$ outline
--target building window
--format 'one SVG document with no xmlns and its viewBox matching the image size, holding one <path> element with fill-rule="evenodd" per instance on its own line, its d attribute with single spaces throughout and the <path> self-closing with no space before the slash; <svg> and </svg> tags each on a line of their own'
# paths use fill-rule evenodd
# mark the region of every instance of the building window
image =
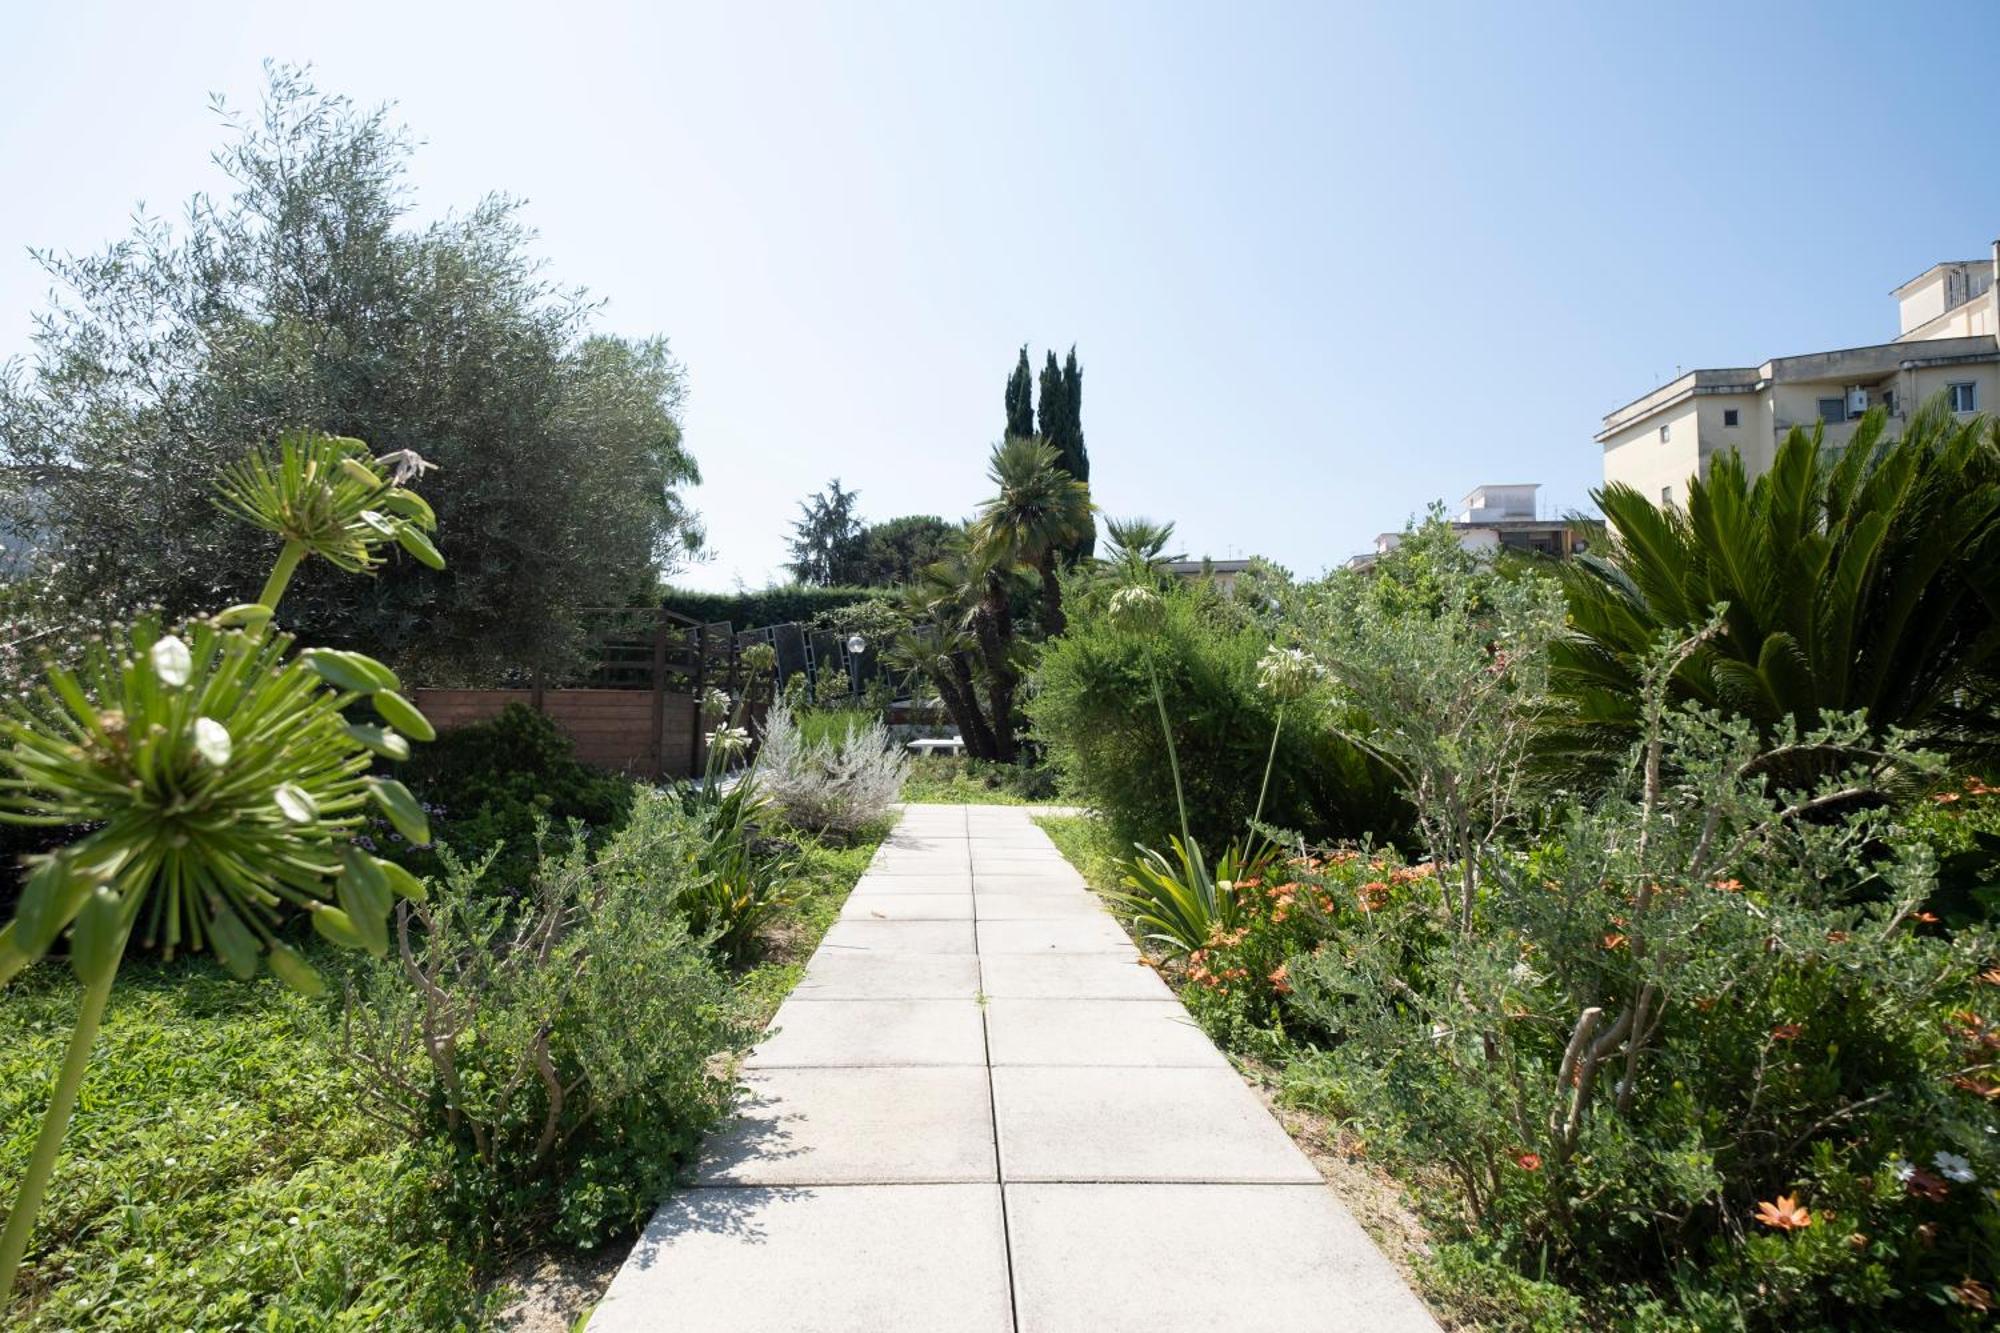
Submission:
<svg viewBox="0 0 2000 1333">
<path fill-rule="evenodd" d="M 1739 409 L 1729 408 L 1723 410 L 1723 423 L 1725 427 L 1733 428 L 1739 426 Z"/>
<path fill-rule="evenodd" d="M 1817 409 L 1819 420 L 1824 423 L 1840 423 L 1847 419 L 1845 398 L 1836 396 L 1817 399 Z"/>
<path fill-rule="evenodd" d="M 1963 413 L 1976 411 L 1976 384 L 1972 382 L 1957 382 L 1949 385 L 1951 411 Z"/>
<path fill-rule="evenodd" d="M 1663 443 L 1669 441 L 1671 428 L 1670 424 L 1664 423 L 1658 427 L 1658 438 Z"/>
<path fill-rule="evenodd" d="M 1671 505 L 1672 501 L 1672 485 L 1662 486 L 1661 493 L 1661 504 L 1664 506 Z"/>
</svg>

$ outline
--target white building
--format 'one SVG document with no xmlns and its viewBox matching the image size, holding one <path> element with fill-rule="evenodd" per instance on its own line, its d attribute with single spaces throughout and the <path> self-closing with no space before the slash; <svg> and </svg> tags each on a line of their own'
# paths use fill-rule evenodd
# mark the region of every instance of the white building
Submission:
<svg viewBox="0 0 2000 1333">
<path fill-rule="evenodd" d="M 1900 331 L 1893 341 L 1875 345 L 1772 359 L 1757 366 L 1693 370 L 1606 415 L 1596 438 L 1602 447 L 1605 483 L 1622 482 L 1663 504 L 1682 501 L 1689 477 L 1705 474 L 1711 457 L 1734 449 L 1753 476 L 1770 466 L 1778 445 L 1794 426 L 1822 426 L 1827 444 L 1845 444 L 1858 420 L 1875 406 L 1885 409 L 1895 424 L 1937 393 L 1947 394 L 1952 409 L 1962 414 L 1991 410 L 2000 397 L 2000 244 L 1996 242 L 1988 259 L 1939 262 L 1890 293 L 1898 301 Z"/>
<path fill-rule="evenodd" d="M 1472 490 L 1461 500 L 1462 509 L 1451 521 L 1463 548 L 1477 552 L 1492 552 L 1503 548 L 1560 557 L 1572 555 L 1582 547 L 1569 523 L 1560 516 L 1543 516 L 1538 507 L 1539 484 L 1533 483 L 1486 484 Z M 1347 562 L 1349 568 L 1366 568 L 1400 544 L 1401 532 L 1384 532 L 1377 535 L 1373 551 L 1354 557 Z"/>
</svg>

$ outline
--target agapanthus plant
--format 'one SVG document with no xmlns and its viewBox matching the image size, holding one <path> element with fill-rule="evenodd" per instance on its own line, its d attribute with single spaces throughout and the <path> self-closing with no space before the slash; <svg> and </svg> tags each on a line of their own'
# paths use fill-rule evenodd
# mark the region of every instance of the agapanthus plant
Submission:
<svg viewBox="0 0 2000 1333">
<path fill-rule="evenodd" d="M 223 506 L 285 540 L 261 599 L 169 631 L 155 615 L 86 650 L 78 667 L 49 666 L 41 689 L 0 709 L 0 821 L 59 827 L 89 826 L 87 835 L 33 863 L 13 920 L 0 930 L 0 985 L 37 960 L 67 932 L 69 963 L 85 986 L 76 1022 L 30 1161 L 0 1239 L 0 1301 L 11 1288 L 69 1119 L 119 965 L 131 936 L 166 952 L 208 949 L 235 975 L 246 980 L 265 966 L 294 989 L 317 994 L 321 979 L 277 931 L 287 913 L 306 911 L 319 934 L 336 944 L 384 953 L 392 899 L 424 892 L 415 875 L 360 850 L 353 838 L 371 801 L 413 842 L 429 841 L 425 814 L 403 784 L 369 774 L 376 755 L 399 759 L 435 733 L 387 667 L 361 654 L 317 648 L 293 654 L 293 639 L 270 624 L 279 601 L 300 561 L 314 555 L 352 572 L 370 572 L 392 541 L 434 567 L 443 561 L 425 534 L 435 525 L 429 506 L 400 483 L 423 465 L 412 454 L 372 460 L 357 440 L 300 432 L 282 438 L 276 458 L 256 453 L 224 474 Z M 349 717 L 366 699 L 374 720 Z"/>
</svg>

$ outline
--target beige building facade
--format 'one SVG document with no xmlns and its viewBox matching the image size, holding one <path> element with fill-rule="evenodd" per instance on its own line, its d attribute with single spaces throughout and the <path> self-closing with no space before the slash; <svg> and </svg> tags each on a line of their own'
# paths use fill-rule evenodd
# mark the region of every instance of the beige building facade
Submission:
<svg viewBox="0 0 2000 1333">
<path fill-rule="evenodd" d="M 1604 481 L 1624 483 L 1659 503 L 1681 503 L 1690 477 L 1705 475 L 1712 457 L 1734 450 L 1753 476 L 1769 467 L 1778 445 L 1794 426 L 1822 425 L 1828 445 L 1844 444 L 1866 412 L 1879 407 L 1888 412 L 1892 428 L 1934 395 L 1946 394 L 1954 411 L 1966 415 L 2000 409 L 2000 241 L 1987 259 L 1938 263 L 1892 292 L 1899 306 L 1900 334 L 1890 343 L 1769 360 L 1759 366 L 1694 370 L 1607 415 L 1596 438 L 1603 449 Z"/>
</svg>

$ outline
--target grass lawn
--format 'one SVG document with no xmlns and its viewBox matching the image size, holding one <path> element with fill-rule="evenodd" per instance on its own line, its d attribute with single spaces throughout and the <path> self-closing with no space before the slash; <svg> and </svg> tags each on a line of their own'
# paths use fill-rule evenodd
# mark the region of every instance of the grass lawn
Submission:
<svg viewBox="0 0 2000 1333">
<path fill-rule="evenodd" d="M 1045 771 L 973 760 L 962 756 L 931 755 L 912 758 L 900 799 L 910 803 L 1021 805 L 1050 803 L 1056 799 L 1052 778 Z"/>
</svg>

